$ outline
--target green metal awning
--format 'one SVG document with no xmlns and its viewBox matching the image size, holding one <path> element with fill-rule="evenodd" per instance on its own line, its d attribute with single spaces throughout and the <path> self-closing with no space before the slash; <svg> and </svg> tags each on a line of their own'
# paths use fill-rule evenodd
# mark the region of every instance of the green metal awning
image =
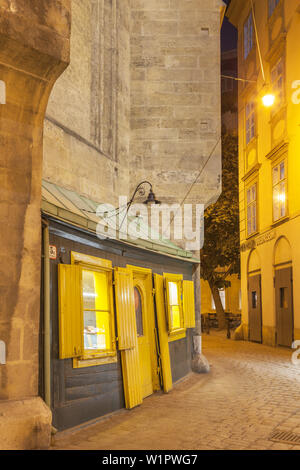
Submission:
<svg viewBox="0 0 300 470">
<path fill-rule="evenodd" d="M 96 230 L 99 223 L 104 225 L 103 221 L 96 214 L 96 210 L 100 203 L 87 198 L 74 191 L 67 189 L 45 180 L 42 181 L 42 213 L 81 228 L 96 235 Z M 150 227 L 139 217 L 128 217 L 131 223 L 137 224 L 138 230 L 142 237 L 135 239 L 128 238 L 124 240 L 125 234 L 117 231 L 115 237 L 109 236 L 109 239 L 118 241 L 121 243 L 173 257 L 194 263 L 199 263 L 199 260 L 193 257 L 193 253 L 182 249 L 168 240 L 160 238 L 154 240 L 149 237 Z M 107 225 L 107 219 L 104 224 Z"/>
</svg>

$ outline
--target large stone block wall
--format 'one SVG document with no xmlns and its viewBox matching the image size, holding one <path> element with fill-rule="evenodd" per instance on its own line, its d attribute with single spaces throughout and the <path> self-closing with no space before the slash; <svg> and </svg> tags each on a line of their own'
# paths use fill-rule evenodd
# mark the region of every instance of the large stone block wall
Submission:
<svg viewBox="0 0 300 470">
<path fill-rule="evenodd" d="M 200 178 L 190 193 L 186 202 L 196 202 L 205 204 L 216 197 L 220 189 L 221 158 L 220 127 L 220 1 L 192 0 L 131 0 L 131 109 L 130 180 L 133 188 L 137 182 L 146 178 L 154 183 L 157 197 L 165 202 L 181 202 L 214 148 L 213 155 Z"/>
<path fill-rule="evenodd" d="M 220 135 L 220 0 L 146 0 L 72 0 L 73 13 L 71 43 L 71 64 L 56 84 L 49 103 L 45 124 L 44 155 L 44 177 L 64 186 L 74 189 L 98 201 L 118 203 L 118 195 L 129 195 L 139 182 L 146 179 L 152 182 L 160 199 L 166 202 L 180 202 L 214 147 Z M 220 189 L 220 145 L 216 145 L 215 151 L 200 180 L 191 193 L 189 200 L 204 203 L 216 197 Z"/>
<path fill-rule="evenodd" d="M 58 184 L 78 191 L 82 194 L 101 202 L 117 203 L 118 193 L 127 195 L 128 189 L 128 165 L 130 130 L 130 21 L 128 0 L 72 0 L 71 62 L 69 67 L 55 85 L 48 107 L 45 123 L 44 152 L 44 177 Z"/>
</svg>

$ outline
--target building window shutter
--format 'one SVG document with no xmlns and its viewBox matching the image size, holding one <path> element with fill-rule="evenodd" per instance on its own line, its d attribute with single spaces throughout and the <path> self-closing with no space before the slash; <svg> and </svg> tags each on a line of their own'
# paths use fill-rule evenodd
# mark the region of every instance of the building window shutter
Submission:
<svg viewBox="0 0 300 470">
<path fill-rule="evenodd" d="M 121 354 L 123 381 L 125 401 L 126 408 L 130 409 L 141 404 L 143 400 L 141 379 L 140 362 L 138 347 L 135 310 L 133 280 L 133 274 L 129 269 L 121 268 L 115 268 L 115 292 L 116 310 L 118 333 L 118 343 Z"/>
<path fill-rule="evenodd" d="M 159 347 L 160 351 L 159 355 L 162 374 L 164 392 L 166 393 L 172 389 L 172 376 L 170 359 L 169 346 L 169 337 L 167 324 L 166 319 L 165 297 L 164 294 L 164 280 L 161 275 L 155 274 L 154 276 L 156 309 L 158 330 L 159 340 Z"/>
<path fill-rule="evenodd" d="M 193 281 L 183 281 L 183 300 L 184 320 L 185 328 L 195 328 L 195 306 L 194 289 L 194 285 Z"/>
<path fill-rule="evenodd" d="M 71 265 L 64 265 L 60 264 L 58 268 L 59 294 L 59 355 L 60 359 L 79 357 L 83 355 L 83 321 L 82 308 L 81 285 L 81 271 L 79 266 Z"/>
<path fill-rule="evenodd" d="M 124 350 L 133 349 L 136 344 L 136 338 L 137 334 L 136 329 L 136 324 L 134 300 L 133 278 L 132 273 L 130 270 L 123 268 L 116 268 L 115 273 L 115 289 L 116 311 L 118 334 L 118 346 L 119 350 Z"/>
<path fill-rule="evenodd" d="M 164 301 L 165 307 L 164 305 L 165 318 L 167 330 L 168 334 L 170 334 L 172 330 L 171 310 L 171 306 L 169 302 L 168 295 L 168 287 L 167 289 L 168 284 L 168 280 L 169 279 L 165 278 L 163 280 L 163 287 Z"/>
</svg>

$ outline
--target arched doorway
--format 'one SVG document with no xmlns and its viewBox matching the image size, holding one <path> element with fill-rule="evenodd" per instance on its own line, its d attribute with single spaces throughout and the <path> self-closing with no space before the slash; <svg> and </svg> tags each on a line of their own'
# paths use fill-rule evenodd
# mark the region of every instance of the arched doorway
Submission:
<svg viewBox="0 0 300 470">
<path fill-rule="evenodd" d="M 289 242 L 285 237 L 281 237 L 276 242 L 274 250 L 274 269 L 275 273 L 274 277 L 275 297 L 276 321 L 276 331 L 277 345 L 282 346 L 291 347 L 294 337 L 294 323 L 293 300 L 293 281 L 292 258 L 291 248 Z"/>
<path fill-rule="evenodd" d="M 260 258 L 257 250 L 253 250 L 250 254 L 248 260 L 248 312 L 249 334 L 249 340 L 255 342 L 262 343 L 262 313 L 261 290 L 261 267 Z"/>
</svg>

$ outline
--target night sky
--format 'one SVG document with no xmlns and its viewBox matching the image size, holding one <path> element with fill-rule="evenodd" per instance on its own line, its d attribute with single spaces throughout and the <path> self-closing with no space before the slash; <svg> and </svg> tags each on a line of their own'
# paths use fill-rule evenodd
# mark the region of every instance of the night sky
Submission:
<svg viewBox="0 0 300 470">
<path fill-rule="evenodd" d="M 221 40 L 222 46 L 222 51 L 226 51 L 228 50 L 235 49 L 237 46 L 237 30 L 231 25 L 226 17 L 225 16 L 222 28 Z M 223 0 L 226 2 L 225 3 L 229 4 L 230 0 Z"/>
</svg>

